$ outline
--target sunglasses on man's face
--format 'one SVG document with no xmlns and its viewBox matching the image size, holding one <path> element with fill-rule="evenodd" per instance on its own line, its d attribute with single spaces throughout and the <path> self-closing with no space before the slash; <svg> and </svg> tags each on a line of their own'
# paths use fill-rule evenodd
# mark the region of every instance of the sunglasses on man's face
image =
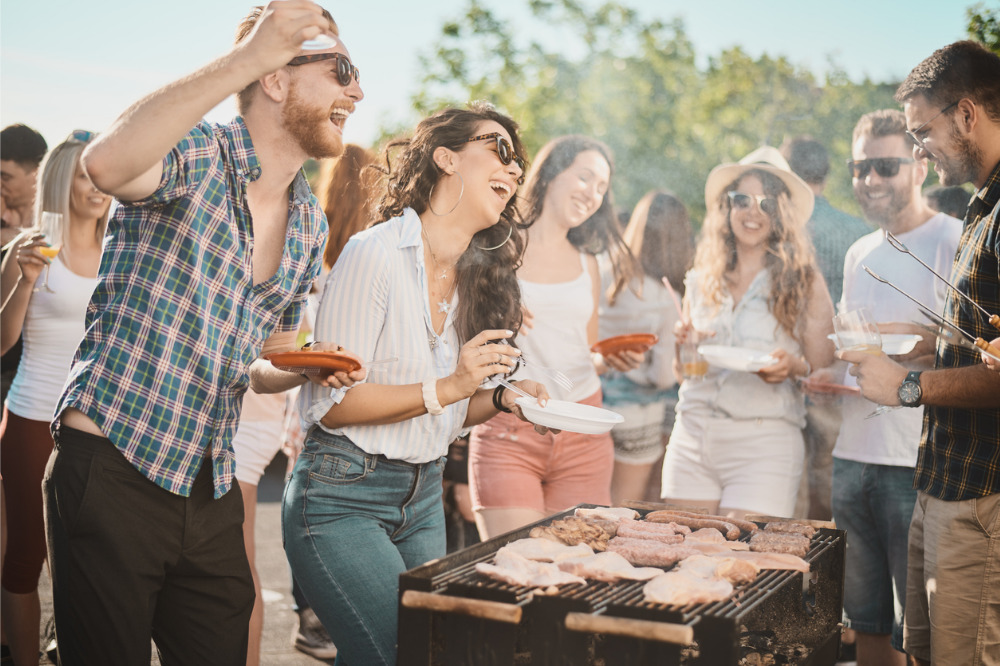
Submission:
<svg viewBox="0 0 1000 666">
<path fill-rule="evenodd" d="M 907 164 L 915 162 L 913 158 L 894 157 L 890 158 L 875 158 L 863 160 L 848 160 L 847 163 L 849 170 L 853 178 L 860 179 L 867 177 L 872 169 L 882 178 L 890 178 L 896 176 L 900 169 L 900 164 Z"/>
<path fill-rule="evenodd" d="M 496 145 L 496 151 L 499 158 L 504 165 L 509 165 L 513 160 L 522 172 L 517 181 L 519 185 L 524 183 L 525 162 L 521 157 L 516 154 L 510 143 L 503 135 L 498 132 L 493 132 L 487 134 L 475 136 L 467 140 L 467 143 L 488 139 L 495 139 Z"/>
<path fill-rule="evenodd" d="M 336 59 L 337 73 L 338 82 L 341 86 L 346 87 L 350 85 L 352 78 L 360 84 L 360 73 L 357 67 L 353 65 L 348 57 L 340 53 L 328 52 L 322 53 L 298 56 L 289 61 L 288 66 L 295 66 L 332 59 Z"/>
<path fill-rule="evenodd" d="M 756 203 L 760 210 L 764 213 L 770 216 L 774 216 L 778 210 L 778 204 L 777 199 L 763 195 L 751 195 L 734 191 L 729 191 L 728 194 L 732 209 L 744 211 L 749 210 Z"/>
</svg>

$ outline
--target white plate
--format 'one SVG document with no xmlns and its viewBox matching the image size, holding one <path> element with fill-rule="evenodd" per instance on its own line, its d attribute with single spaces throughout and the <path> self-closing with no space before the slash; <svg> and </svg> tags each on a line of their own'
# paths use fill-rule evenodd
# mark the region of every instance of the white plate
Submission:
<svg viewBox="0 0 1000 666">
<path fill-rule="evenodd" d="M 613 426 L 624 421 L 624 417 L 610 410 L 568 401 L 550 399 L 544 408 L 540 407 L 534 398 L 519 397 L 516 401 L 521 408 L 526 418 L 533 423 L 555 429 L 585 434 L 601 434 L 610 431 Z"/>
<path fill-rule="evenodd" d="M 777 360 L 768 354 L 759 350 L 742 347 L 715 345 L 702 345 L 697 349 L 711 365 L 729 370 L 749 372 L 756 372 L 763 368 L 774 364 Z"/>
<path fill-rule="evenodd" d="M 916 334 L 882 334 L 882 350 L 888 355 L 900 355 L 908 353 L 913 350 L 917 343 L 924 337 Z M 834 333 L 826 336 L 836 344 L 838 339 Z"/>
</svg>

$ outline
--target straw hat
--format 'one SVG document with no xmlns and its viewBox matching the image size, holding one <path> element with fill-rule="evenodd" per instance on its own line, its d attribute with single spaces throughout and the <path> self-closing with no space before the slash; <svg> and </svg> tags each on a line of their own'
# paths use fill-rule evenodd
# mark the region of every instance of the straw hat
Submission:
<svg viewBox="0 0 1000 666">
<path fill-rule="evenodd" d="M 725 163 L 714 168 L 708 176 L 705 187 L 706 205 L 711 210 L 723 193 L 723 188 L 739 178 L 742 174 L 752 169 L 758 169 L 769 172 L 781 179 L 789 190 L 791 207 L 795 218 L 792 222 L 803 226 L 811 216 L 814 205 L 814 194 L 807 184 L 798 176 L 792 172 L 786 160 L 777 149 L 771 146 L 762 146 L 735 163 Z"/>
</svg>

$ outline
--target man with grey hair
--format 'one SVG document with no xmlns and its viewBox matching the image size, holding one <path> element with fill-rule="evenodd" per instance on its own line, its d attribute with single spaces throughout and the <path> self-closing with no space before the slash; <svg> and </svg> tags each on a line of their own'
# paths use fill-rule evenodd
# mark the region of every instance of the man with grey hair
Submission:
<svg viewBox="0 0 1000 666">
<path fill-rule="evenodd" d="M 839 352 L 840 358 L 849 361 L 865 396 L 878 403 L 911 408 L 924 405 L 925 413 L 914 484 L 919 492 L 909 532 L 908 571 L 904 637 L 905 650 L 917 664 L 1000 664 L 1000 396 L 1000 375 L 983 364 L 979 350 L 943 341 L 938 341 L 933 371 L 914 372 L 884 355 Z M 980 310 L 1000 314 L 1000 57 L 975 42 L 961 41 L 939 49 L 913 69 L 896 92 L 896 99 L 903 104 L 914 159 L 929 158 L 944 186 L 972 182 L 977 189 L 967 211 L 961 240 L 949 280 L 958 289 L 948 292 L 943 317 L 973 337 L 994 338 L 996 333 Z M 914 265 L 914 274 L 924 269 Z"/>
</svg>

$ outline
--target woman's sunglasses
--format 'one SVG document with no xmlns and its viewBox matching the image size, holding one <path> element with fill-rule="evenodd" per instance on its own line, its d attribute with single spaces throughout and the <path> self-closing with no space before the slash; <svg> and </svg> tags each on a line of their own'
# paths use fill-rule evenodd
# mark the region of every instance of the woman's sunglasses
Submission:
<svg viewBox="0 0 1000 666">
<path fill-rule="evenodd" d="M 755 202 L 761 211 L 770 216 L 774 216 L 778 211 L 778 204 L 777 199 L 763 195 L 751 195 L 734 191 L 729 191 L 728 194 L 732 209 L 741 210 L 748 210 L 753 206 Z"/>
<path fill-rule="evenodd" d="M 509 165 L 513 160 L 521 170 L 521 174 L 517 181 L 519 185 L 524 183 L 525 165 L 525 161 L 517 155 L 509 142 L 503 135 L 498 132 L 491 133 L 475 136 L 467 140 L 467 143 L 488 139 L 495 139 L 496 143 L 496 151 L 500 160 L 505 165 Z"/>
<path fill-rule="evenodd" d="M 858 179 L 865 178 L 873 168 L 878 175 L 883 178 L 890 178 L 895 176 L 899 173 L 900 165 L 914 162 L 914 158 L 895 157 L 891 158 L 875 158 L 863 160 L 848 160 L 847 163 L 849 170 L 853 178 Z"/>
<path fill-rule="evenodd" d="M 353 65 L 348 57 L 340 53 L 330 52 L 326 53 L 322 53 L 298 56 L 288 62 L 288 66 L 297 66 L 309 63 L 318 62 L 330 59 L 336 59 L 338 81 L 341 86 L 346 87 L 350 85 L 352 78 L 360 84 L 360 73 L 357 67 Z"/>
</svg>

